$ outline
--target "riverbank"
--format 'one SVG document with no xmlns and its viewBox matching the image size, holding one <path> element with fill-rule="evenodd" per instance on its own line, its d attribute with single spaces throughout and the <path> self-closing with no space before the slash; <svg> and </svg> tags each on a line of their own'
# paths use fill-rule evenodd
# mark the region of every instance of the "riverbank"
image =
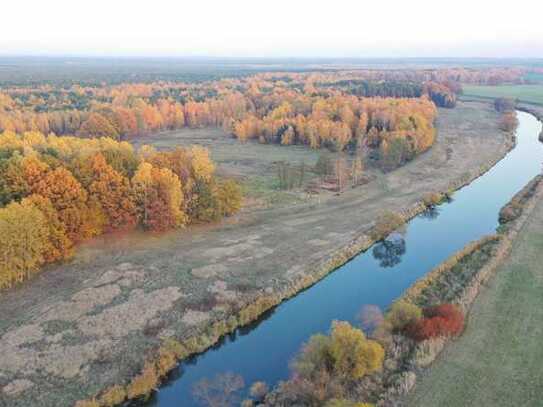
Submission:
<svg viewBox="0 0 543 407">
<path fill-rule="evenodd" d="M 540 201 L 543 194 L 543 187 L 541 183 L 541 175 L 532 180 L 505 205 L 504 209 L 515 209 L 506 211 L 510 216 L 500 216 L 503 223 L 500 227 L 498 234 L 484 237 L 468 245 L 414 283 L 399 299 L 423 307 L 433 306 L 445 303 L 456 303 L 466 314 L 482 288 L 489 280 L 498 267 L 504 262 L 519 231 L 527 222 L 536 203 Z M 375 402 L 378 406 L 403 405 L 402 399 L 414 386 L 418 376 L 438 356 L 448 341 L 441 338 L 429 340 L 417 344 L 401 335 L 395 335 L 384 342 L 387 356 L 382 371 L 351 384 L 344 390 L 351 400 Z M 296 399 L 292 387 L 283 384 L 278 390 L 269 395 L 266 405 L 286 405 Z M 445 382 L 432 391 L 439 394 L 441 386 L 446 387 Z M 427 405 L 444 405 L 446 400 L 441 398 L 440 402 Z"/>
<path fill-rule="evenodd" d="M 429 192 L 444 191 L 467 182 L 482 173 L 510 149 L 511 144 L 497 128 L 497 115 L 486 105 L 466 104 L 441 116 L 439 140 L 430 151 L 406 166 L 369 184 L 323 201 L 245 214 L 220 227 L 152 237 L 122 236 L 98 240 L 86 246 L 71 264 L 50 270 L 32 282 L 3 296 L 0 301 L 4 316 L 0 324 L 0 349 L 6 357 L 0 369 L 0 386 L 3 390 L 2 396 L 10 406 L 24 406 L 38 403 L 44 406 L 68 406 L 78 399 L 87 398 L 114 384 L 124 384 L 142 370 L 144 359 L 153 358 L 159 345 L 169 338 L 195 345 L 193 351 L 209 346 L 216 340 L 221 329 L 230 330 L 257 317 L 260 312 L 317 280 L 370 244 L 369 232 L 377 215 L 384 209 L 402 211 L 407 219 L 423 196 Z M 273 298 L 269 301 L 261 299 L 261 306 L 245 309 L 258 298 Z M 206 333 L 207 341 L 189 340 L 201 336 Z M 226 321 L 224 327 L 213 325 L 214 321 Z"/>
<path fill-rule="evenodd" d="M 532 213 L 519 231 L 518 236 L 513 243 L 510 257 L 498 267 L 495 275 L 475 301 L 469 315 L 469 322 L 463 335 L 447 347 L 428 371 L 421 376 L 413 393 L 407 400 L 407 405 L 420 407 L 441 405 L 454 406 L 540 406 L 543 395 L 543 377 L 541 373 L 542 353 L 541 340 L 543 321 L 543 305 L 541 293 L 543 289 L 543 276 L 541 267 L 543 240 L 541 232 L 543 225 L 543 201 L 540 194 Z"/>
</svg>

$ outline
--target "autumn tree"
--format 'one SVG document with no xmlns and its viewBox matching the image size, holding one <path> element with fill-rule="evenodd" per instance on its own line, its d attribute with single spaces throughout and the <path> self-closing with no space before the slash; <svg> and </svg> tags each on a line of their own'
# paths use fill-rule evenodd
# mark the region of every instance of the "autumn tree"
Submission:
<svg viewBox="0 0 543 407">
<path fill-rule="evenodd" d="M 187 220 L 186 215 L 182 210 L 183 198 L 181 183 L 178 178 L 171 170 L 164 168 L 155 168 L 149 163 L 141 163 L 132 180 L 132 184 L 137 208 L 140 220 L 143 226 L 148 229 L 158 231 L 179 227 L 185 224 Z"/>
<path fill-rule="evenodd" d="M 93 173 L 93 179 L 88 188 L 89 196 L 89 200 L 95 200 L 102 208 L 108 219 L 108 228 L 115 229 L 134 225 L 136 221 L 136 210 L 131 192 L 130 184 L 128 179 L 122 176 L 106 163 L 105 159 L 100 153 L 91 158 L 91 166 Z"/>
<path fill-rule="evenodd" d="M 295 371 L 302 376 L 309 377 L 320 371 L 326 370 L 329 374 L 347 379 L 357 379 L 381 369 L 384 358 L 384 350 L 379 343 L 367 339 L 362 331 L 353 327 L 349 323 L 341 321 L 333 321 L 330 336 L 318 335 L 313 336 L 303 349 L 294 364 Z"/>
<path fill-rule="evenodd" d="M 115 128 L 109 121 L 109 120 L 99 113 L 93 112 L 89 116 L 82 124 L 80 128 L 77 133 L 79 136 L 86 137 L 107 137 L 117 139 L 119 138 L 119 133 Z"/>
<path fill-rule="evenodd" d="M 32 273 L 36 272 L 45 261 L 45 257 L 48 246 L 48 230 L 46 217 L 37 207 L 13 202 L 4 208 L 0 208 L 0 288 L 8 287 L 27 279 Z"/>
<path fill-rule="evenodd" d="M 44 262 L 47 263 L 68 259 L 73 255 L 73 242 L 67 237 L 65 225 L 61 221 L 57 211 L 53 206 L 49 199 L 37 194 L 33 194 L 22 200 L 21 205 L 25 207 L 35 208 L 40 210 L 46 221 L 46 226 L 47 232 L 45 242 L 45 248 L 43 258 Z"/>
<path fill-rule="evenodd" d="M 84 230 L 85 223 L 88 221 L 87 193 L 80 184 L 67 169 L 60 167 L 47 173 L 36 185 L 32 187 L 32 192 L 49 199 L 53 206 L 58 212 L 59 219 L 65 227 L 68 238 L 73 241 L 76 242 L 88 237 Z"/>
</svg>

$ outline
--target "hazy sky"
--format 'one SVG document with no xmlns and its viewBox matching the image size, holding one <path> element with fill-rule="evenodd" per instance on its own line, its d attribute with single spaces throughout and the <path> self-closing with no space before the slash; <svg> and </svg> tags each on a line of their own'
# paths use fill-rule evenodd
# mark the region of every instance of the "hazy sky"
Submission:
<svg viewBox="0 0 543 407">
<path fill-rule="evenodd" d="M 221 0 L 171 0 L 4 0 L 1 7 L 2 17 L 0 24 L 0 54 L 148 55 L 233 56 L 311 56 L 356 57 L 457 56 L 508 57 L 543 57 L 543 0 L 492 1 L 482 0 L 359 0 L 355 1 L 335 0 L 322 1 L 318 0 Z"/>
</svg>

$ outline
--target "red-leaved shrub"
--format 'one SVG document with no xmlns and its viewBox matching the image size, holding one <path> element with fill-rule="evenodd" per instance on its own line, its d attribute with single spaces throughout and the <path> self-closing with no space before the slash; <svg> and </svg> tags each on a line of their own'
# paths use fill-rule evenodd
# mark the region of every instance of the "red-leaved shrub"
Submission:
<svg viewBox="0 0 543 407">
<path fill-rule="evenodd" d="M 415 340 L 420 341 L 435 337 L 448 336 L 456 336 L 462 332 L 464 325 L 464 317 L 461 311 L 454 304 L 443 304 L 423 309 L 424 317 L 408 325 L 405 329 L 405 334 Z"/>
</svg>

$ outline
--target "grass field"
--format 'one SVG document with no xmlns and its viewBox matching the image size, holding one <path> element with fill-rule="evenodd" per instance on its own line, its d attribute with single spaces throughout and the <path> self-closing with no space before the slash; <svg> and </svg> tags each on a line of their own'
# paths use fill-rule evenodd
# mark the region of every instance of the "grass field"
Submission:
<svg viewBox="0 0 543 407">
<path fill-rule="evenodd" d="M 490 406 L 541 406 L 543 401 L 543 348 L 541 340 L 543 336 L 543 269 L 541 265 L 543 258 L 543 202 L 539 201 L 534 210 L 531 221 L 524 227 L 515 243 L 510 259 L 498 272 L 474 304 L 465 334 L 450 345 L 432 367 L 420 380 L 407 405 L 415 407 L 448 406 L 475 406 L 479 407 Z"/>
<path fill-rule="evenodd" d="M 477 97 L 488 98 L 507 97 L 516 98 L 520 101 L 528 103 L 533 103 L 543 105 L 543 84 L 541 85 L 513 85 L 485 86 L 463 85 L 464 95 L 466 97 Z"/>
</svg>

